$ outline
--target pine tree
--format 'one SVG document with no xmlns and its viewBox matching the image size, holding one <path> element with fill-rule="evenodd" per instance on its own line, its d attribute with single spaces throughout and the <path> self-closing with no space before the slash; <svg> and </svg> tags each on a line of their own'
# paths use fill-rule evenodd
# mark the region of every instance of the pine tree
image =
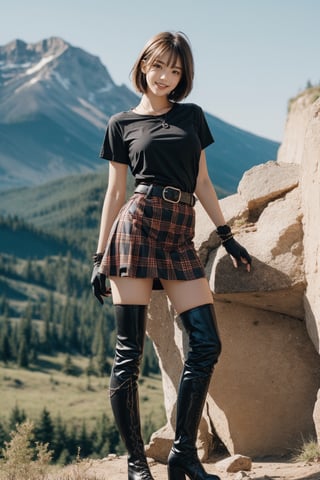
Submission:
<svg viewBox="0 0 320 480">
<path fill-rule="evenodd" d="M 24 315 L 20 322 L 19 327 L 19 344 L 22 338 L 23 338 L 26 343 L 27 347 L 31 347 L 32 327 L 32 305 L 29 303 L 26 308 L 24 314 Z"/>
<path fill-rule="evenodd" d="M 66 424 L 62 420 L 60 414 L 55 420 L 53 424 L 53 435 L 51 447 L 54 451 L 53 460 L 56 461 L 59 459 L 59 462 L 64 463 L 64 459 L 68 461 L 68 456 L 65 451 L 62 459 L 62 453 L 65 449 L 68 439 Z"/>
<path fill-rule="evenodd" d="M 19 328 L 17 324 L 16 324 L 12 327 L 12 331 L 10 337 L 10 348 L 12 355 L 13 359 L 17 359 L 19 347 Z"/>
<path fill-rule="evenodd" d="M 23 276 L 27 281 L 31 281 L 33 278 L 32 272 L 32 266 L 31 261 L 32 260 L 28 259 L 25 264 L 23 272 Z"/>
<path fill-rule="evenodd" d="M 85 372 L 88 377 L 96 375 L 96 369 L 95 369 L 93 360 L 91 356 L 90 356 L 87 367 L 86 368 Z"/>
<path fill-rule="evenodd" d="M 62 330 L 61 341 L 64 348 L 69 351 L 72 350 L 78 350 L 79 346 L 77 326 L 77 311 L 76 306 L 74 302 L 70 302 L 69 298 L 63 310 L 62 317 Z"/>
<path fill-rule="evenodd" d="M 83 421 L 80 433 L 78 440 L 78 447 L 80 450 L 80 455 L 83 459 L 84 458 L 88 457 L 92 452 L 92 442 L 90 436 L 88 435 L 85 421 Z"/>
<path fill-rule="evenodd" d="M 9 439 L 9 432 L 8 432 L 4 423 L 0 422 L 0 450 L 1 452 L 5 444 Z"/>
<path fill-rule="evenodd" d="M 105 375 L 110 373 L 111 369 L 110 365 L 107 360 L 105 342 L 104 343 L 104 338 L 101 338 L 96 358 L 97 371 L 100 376 L 102 377 Z"/>
<path fill-rule="evenodd" d="M 312 82 L 309 80 L 311 79 L 309 79 L 306 84 L 306 87 L 304 88 L 309 89 L 313 87 L 313 86 Z"/>
<path fill-rule="evenodd" d="M 44 407 L 40 415 L 40 417 L 36 423 L 34 428 L 35 438 L 37 442 L 44 443 L 48 443 L 51 445 L 53 438 L 54 426 L 51 417 L 50 412 Z"/>
<path fill-rule="evenodd" d="M 117 453 L 119 449 L 120 438 L 118 430 L 113 422 L 111 422 L 109 418 L 106 414 L 102 414 L 102 416 L 97 420 L 95 429 L 92 433 L 93 451 L 100 456 L 106 456 L 110 453 Z"/>
<path fill-rule="evenodd" d="M 53 351 L 59 350 L 60 346 L 58 329 L 57 324 L 57 317 L 56 312 L 53 317 L 50 336 L 52 348 Z"/>
<path fill-rule="evenodd" d="M 66 448 L 67 449 L 69 453 L 71 458 L 76 458 L 78 450 L 78 437 L 76 425 L 73 423 L 71 426 L 70 430 L 68 433 Z"/>
<path fill-rule="evenodd" d="M 111 369 L 109 364 L 107 360 L 108 354 L 108 339 L 109 335 L 107 331 L 107 324 L 105 316 L 103 313 L 98 316 L 96 327 L 94 332 L 94 336 L 92 344 L 92 351 L 96 358 L 97 372 L 102 376 L 109 373 Z M 111 354 L 113 355 L 114 347 Z"/>
<path fill-rule="evenodd" d="M 7 333 L 3 333 L 0 338 L 0 359 L 5 363 L 6 363 L 12 358 L 11 354 L 10 343 L 9 338 Z"/>
<path fill-rule="evenodd" d="M 65 361 L 62 368 L 63 373 L 64 373 L 67 375 L 75 375 L 76 373 L 76 368 L 72 361 L 72 359 L 70 355 L 68 354 L 65 359 Z"/>
<path fill-rule="evenodd" d="M 21 338 L 19 345 L 18 356 L 18 360 L 17 358 L 18 364 L 18 366 L 22 368 L 28 368 L 29 366 L 29 349 L 25 338 Z"/>
<path fill-rule="evenodd" d="M 41 341 L 42 347 L 48 354 L 52 353 L 51 332 L 50 326 L 53 320 L 54 312 L 54 306 L 53 295 L 51 292 L 47 299 L 43 313 L 43 317 L 44 327 Z"/>
<path fill-rule="evenodd" d="M 149 360 L 148 356 L 145 355 L 143 359 L 142 372 L 142 376 L 147 377 L 149 377 L 150 373 L 150 367 Z"/>
<path fill-rule="evenodd" d="M 10 311 L 9 303 L 6 298 L 5 295 L 2 295 L 0 298 L 0 315 L 4 315 L 5 317 L 9 317 L 9 309 Z"/>
<path fill-rule="evenodd" d="M 6 363 L 8 361 L 12 358 L 12 354 L 10 345 L 11 325 L 7 315 L 4 315 L 0 320 L 0 360 L 1 360 Z"/>
<path fill-rule="evenodd" d="M 32 328 L 31 333 L 30 349 L 29 358 L 29 362 L 32 363 L 36 363 L 38 355 L 38 351 L 40 350 L 40 342 L 39 333 L 37 328 Z"/>
<path fill-rule="evenodd" d="M 16 429 L 16 425 L 21 424 L 26 420 L 26 414 L 24 410 L 19 408 L 17 404 L 12 408 L 12 409 L 9 416 L 8 425 L 10 431 L 14 430 Z"/>
</svg>

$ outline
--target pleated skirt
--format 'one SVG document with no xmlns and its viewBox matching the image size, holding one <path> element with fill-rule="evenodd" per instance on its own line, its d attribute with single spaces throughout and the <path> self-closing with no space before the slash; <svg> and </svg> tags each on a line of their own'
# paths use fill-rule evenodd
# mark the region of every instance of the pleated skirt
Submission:
<svg viewBox="0 0 320 480">
<path fill-rule="evenodd" d="M 172 203 L 158 197 L 147 197 L 143 194 L 135 193 L 121 209 L 112 227 L 104 256 L 99 270 L 108 277 L 113 276 L 156 279 L 155 286 L 158 279 L 177 280 L 192 280 L 205 276 L 204 268 L 197 254 L 193 243 L 195 223 L 195 212 L 193 207 L 182 203 Z"/>
</svg>

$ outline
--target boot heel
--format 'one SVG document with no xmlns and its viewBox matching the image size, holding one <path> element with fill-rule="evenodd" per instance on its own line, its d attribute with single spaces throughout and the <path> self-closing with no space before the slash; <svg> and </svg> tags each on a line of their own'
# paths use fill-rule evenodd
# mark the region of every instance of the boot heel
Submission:
<svg viewBox="0 0 320 480">
<path fill-rule="evenodd" d="M 186 479 L 184 471 L 179 468 L 180 467 L 168 466 L 168 480 L 184 480 Z"/>
</svg>

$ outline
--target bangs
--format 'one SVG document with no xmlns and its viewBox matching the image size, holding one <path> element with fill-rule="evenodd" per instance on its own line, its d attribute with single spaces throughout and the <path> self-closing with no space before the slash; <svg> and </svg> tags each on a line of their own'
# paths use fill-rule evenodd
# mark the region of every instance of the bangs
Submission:
<svg viewBox="0 0 320 480">
<path fill-rule="evenodd" d="M 168 55 L 168 66 L 171 68 L 176 66 L 178 58 L 182 65 L 182 58 L 178 46 L 173 45 L 161 44 L 150 53 L 150 55 L 146 54 L 144 59 L 147 66 L 150 66 L 156 61 L 167 55 Z"/>
</svg>

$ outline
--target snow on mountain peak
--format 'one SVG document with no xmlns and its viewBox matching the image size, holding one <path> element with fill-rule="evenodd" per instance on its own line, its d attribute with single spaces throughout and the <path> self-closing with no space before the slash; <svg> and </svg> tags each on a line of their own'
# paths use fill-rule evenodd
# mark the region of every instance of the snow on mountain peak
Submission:
<svg viewBox="0 0 320 480">
<path fill-rule="evenodd" d="M 25 73 L 27 75 L 32 75 L 32 74 L 37 72 L 43 68 L 43 66 L 44 66 L 53 60 L 53 59 L 57 57 L 54 55 L 49 55 L 49 56 L 41 58 L 41 60 L 36 64 L 26 70 Z"/>
</svg>

